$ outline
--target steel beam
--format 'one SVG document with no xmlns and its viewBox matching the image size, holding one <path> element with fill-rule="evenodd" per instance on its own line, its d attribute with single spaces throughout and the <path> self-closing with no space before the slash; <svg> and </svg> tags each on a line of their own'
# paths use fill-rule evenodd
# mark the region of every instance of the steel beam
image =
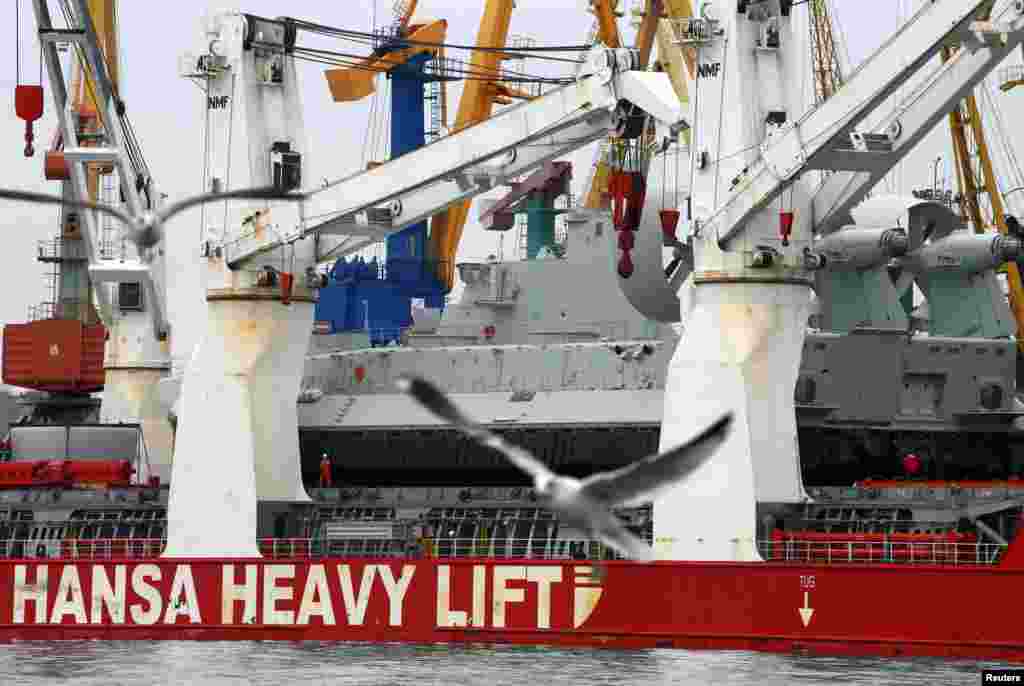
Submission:
<svg viewBox="0 0 1024 686">
<path fill-rule="evenodd" d="M 57 49 L 53 41 L 43 40 L 42 51 L 57 114 L 58 123 L 66 148 L 78 147 L 78 140 L 67 97 L 67 88 Z M 83 210 L 79 213 L 87 258 L 91 264 L 98 262 L 100 252 L 98 244 L 99 232 L 94 211 Z M 83 162 L 68 159 L 70 182 L 76 199 L 82 202 L 90 201 L 86 179 L 86 171 Z M 33 0 L 33 5 L 40 34 L 55 32 L 46 0 Z M 113 307 L 106 289 L 93 289 L 101 319 L 108 325 L 113 319 Z"/>
<path fill-rule="evenodd" d="M 340 233 L 378 240 L 435 212 L 529 171 L 550 160 L 604 137 L 616 122 L 614 112 L 622 97 L 641 104 L 651 115 L 673 126 L 682 121 L 683 113 L 664 74 L 642 74 L 630 71 L 615 72 L 630 61 L 617 52 L 607 52 L 607 68 L 599 68 L 574 83 L 506 110 L 485 121 L 406 154 L 400 158 L 327 185 L 315 194 L 329 190 L 349 203 L 335 219 L 310 227 L 301 227 L 289 234 L 258 239 L 251 235 L 225 246 L 228 264 L 233 270 L 262 254 L 311 235 Z M 367 220 L 361 228 L 359 215 L 393 200 L 402 211 L 391 213 L 392 222 L 375 225 Z"/>
<path fill-rule="evenodd" d="M 1024 41 L 1024 19 L 1018 18 L 1007 36 L 1007 43 L 997 47 L 983 47 L 974 52 L 962 48 L 943 65 L 934 79 L 923 89 L 910 94 L 896 111 L 878 127 L 882 130 L 890 129 L 897 121 L 903 133 L 895 139 L 892 153 L 881 158 L 881 162 L 867 174 L 836 173 L 826 178 L 815 194 L 813 212 L 817 232 L 828 233 L 848 222 L 850 210 L 865 197 L 868 192 L 968 93 L 1007 57 L 1010 52 Z"/>
<path fill-rule="evenodd" d="M 717 233 L 720 246 L 724 248 L 742 232 L 752 215 L 765 207 L 791 184 L 811 163 L 817 168 L 827 168 L 827 158 L 835 149 L 849 146 L 849 138 L 859 124 L 910 78 L 922 68 L 952 39 L 975 35 L 973 20 L 984 9 L 991 5 L 992 0 L 971 0 L 967 2 L 940 2 L 928 4 L 884 44 L 854 73 L 841 90 L 806 115 L 803 119 L 784 128 L 761 146 L 761 161 L 749 178 L 737 186 L 706 222 L 706 229 Z M 906 136 L 915 133 L 904 126 Z M 905 63 L 906 55 L 914 58 Z"/>
</svg>

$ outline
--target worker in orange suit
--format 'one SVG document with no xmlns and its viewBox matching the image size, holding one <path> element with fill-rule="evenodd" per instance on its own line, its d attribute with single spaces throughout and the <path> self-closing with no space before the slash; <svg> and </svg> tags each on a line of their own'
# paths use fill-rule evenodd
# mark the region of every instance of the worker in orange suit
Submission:
<svg viewBox="0 0 1024 686">
<path fill-rule="evenodd" d="M 320 463 L 320 467 L 319 486 L 322 488 L 332 488 L 332 465 L 327 453 L 323 453 Z"/>
</svg>

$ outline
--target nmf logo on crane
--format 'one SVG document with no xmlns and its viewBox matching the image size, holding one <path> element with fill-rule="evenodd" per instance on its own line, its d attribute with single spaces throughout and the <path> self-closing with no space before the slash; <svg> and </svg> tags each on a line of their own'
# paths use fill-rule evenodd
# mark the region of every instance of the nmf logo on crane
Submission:
<svg viewBox="0 0 1024 686">
<path fill-rule="evenodd" d="M 702 63 L 697 65 L 697 78 L 717 78 L 721 71 L 721 62 L 715 62 L 711 63 Z"/>
</svg>

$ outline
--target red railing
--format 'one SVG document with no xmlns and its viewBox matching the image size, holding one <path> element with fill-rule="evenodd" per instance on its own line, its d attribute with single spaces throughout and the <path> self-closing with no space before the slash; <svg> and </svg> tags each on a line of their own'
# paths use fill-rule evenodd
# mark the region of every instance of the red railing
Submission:
<svg viewBox="0 0 1024 686">
<path fill-rule="evenodd" d="M 976 534 L 950 532 L 938 534 L 883 533 L 866 533 L 862 534 L 809 532 L 790 533 L 774 530 L 769 541 L 760 541 L 759 548 L 764 559 L 770 561 L 792 561 L 822 563 L 901 563 L 958 565 L 996 564 L 1006 547 L 998 544 L 987 544 L 978 542 Z"/>
<path fill-rule="evenodd" d="M 9 462 L 0 464 L 0 488 L 19 488 L 36 486 L 79 485 L 130 486 L 132 475 L 135 471 L 128 460 L 87 460 L 59 459 L 57 460 L 32 460 Z"/>
</svg>

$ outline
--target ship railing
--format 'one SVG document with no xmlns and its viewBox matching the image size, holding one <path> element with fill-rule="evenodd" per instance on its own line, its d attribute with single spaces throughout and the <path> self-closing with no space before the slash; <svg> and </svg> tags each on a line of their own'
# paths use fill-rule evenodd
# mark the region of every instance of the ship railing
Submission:
<svg viewBox="0 0 1024 686">
<path fill-rule="evenodd" d="M 446 537 L 405 539 L 401 538 L 382 539 L 376 538 L 338 537 L 340 538 L 308 539 L 308 543 L 299 542 L 303 539 L 267 539 L 261 542 L 261 553 L 268 557 L 411 557 L 444 559 L 467 558 L 558 560 L 581 559 L 621 559 L 619 555 L 599 541 L 583 539 L 515 538 L 500 537 L 495 539 Z"/>
<path fill-rule="evenodd" d="M 784 540 L 765 540 L 758 543 L 759 552 L 764 560 L 772 562 L 839 563 L 924 564 L 963 566 L 994 565 L 998 563 L 1007 546 L 1001 544 L 981 543 L 894 541 L 813 541 L 788 539 Z"/>
<path fill-rule="evenodd" d="M 435 558 L 439 559 L 472 558 L 557 560 L 582 559 L 620 559 L 619 555 L 598 541 L 588 540 L 505 538 L 486 540 L 478 538 L 379 538 L 342 537 L 338 538 L 266 538 L 257 540 L 260 554 L 267 559 L 315 559 L 333 557 Z M 120 560 L 125 559 L 151 559 L 162 554 L 166 543 L 164 538 L 133 538 L 83 539 L 12 539 L 0 541 L 0 559 Z"/>
<path fill-rule="evenodd" d="M 849 487 L 824 487 L 808 488 L 808 493 L 817 502 L 838 507 L 853 506 L 845 501 L 861 501 L 868 497 L 877 501 L 877 506 L 886 506 L 910 499 L 944 501 L 958 497 L 966 499 L 1003 499 L 1020 497 L 1024 491 L 1024 481 L 988 482 L 973 481 L 953 482 L 899 482 L 885 481 L 873 482 L 868 480 Z"/>
<path fill-rule="evenodd" d="M 323 557 L 323 551 L 322 540 L 307 538 L 266 538 L 257 540 L 260 554 L 267 558 L 276 559 L 302 559 L 316 557 Z"/>
<path fill-rule="evenodd" d="M 619 555 L 598 541 L 561 539 L 467 538 L 366 539 L 352 538 L 265 538 L 258 541 L 261 555 L 269 559 L 316 559 L 328 557 L 405 557 L 447 559 L 468 558 L 557 560 L 586 559 L 621 559 Z M 816 564 L 864 563 L 963 566 L 990 566 L 998 563 L 1007 547 L 1001 544 L 977 543 L 776 540 L 758 542 L 759 551 L 766 562 L 794 562 Z M 145 539 L 116 538 L 84 540 L 68 539 L 59 540 L 17 539 L 0 541 L 0 559 L 71 559 L 94 560 L 151 559 L 161 555 L 167 540 L 155 538 Z"/>
<path fill-rule="evenodd" d="M 605 560 L 622 559 L 621 555 L 600 541 L 587 539 L 554 539 L 548 538 L 530 539 L 500 538 L 488 540 L 484 539 L 442 539 L 434 542 L 434 556 L 440 558 L 476 557 L 500 559 L 534 559 L 549 560 L 592 559 Z"/>
<path fill-rule="evenodd" d="M 158 538 L 68 539 L 0 539 L 0 558 L 31 559 L 73 559 L 96 560 L 119 559 L 149 559 L 161 555 L 167 540 Z"/>
</svg>

